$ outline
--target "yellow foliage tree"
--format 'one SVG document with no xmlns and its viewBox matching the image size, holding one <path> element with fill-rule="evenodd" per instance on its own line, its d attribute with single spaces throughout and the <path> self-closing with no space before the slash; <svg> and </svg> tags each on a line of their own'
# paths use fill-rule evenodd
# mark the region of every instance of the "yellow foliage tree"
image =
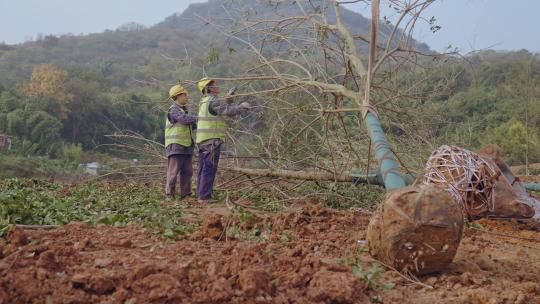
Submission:
<svg viewBox="0 0 540 304">
<path fill-rule="evenodd" d="M 61 69 L 52 64 L 43 64 L 34 68 L 32 74 L 30 83 L 22 86 L 21 89 L 24 94 L 28 96 L 53 99 L 58 103 L 59 117 L 62 120 L 66 119 L 70 111 L 68 106 L 73 99 L 73 95 L 68 93 L 65 84 L 68 79 L 68 75 L 67 71 Z"/>
</svg>

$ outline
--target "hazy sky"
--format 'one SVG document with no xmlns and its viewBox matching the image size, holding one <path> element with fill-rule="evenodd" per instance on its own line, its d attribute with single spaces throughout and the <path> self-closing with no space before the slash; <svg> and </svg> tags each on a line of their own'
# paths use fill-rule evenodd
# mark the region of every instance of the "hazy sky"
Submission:
<svg viewBox="0 0 540 304">
<path fill-rule="evenodd" d="M 181 12 L 191 3 L 206 2 L 206 0 L 89 0 L 0 0 L 0 41 L 11 44 L 20 43 L 33 38 L 39 33 L 55 35 L 69 33 L 75 34 L 101 32 L 107 29 L 115 29 L 120 25 L 132 21 L 150 26 L 156 24 L 175 12 Z M 416 38 L 428 44 L 432 49 L 440 51 L 450 44 L 459 47 L 464 53 L 474 49 L 486 48 L 511 50 L 524 48 L 536 52 L 540 51 L 540 42 L 536 17 L 540 11 L 540 0 L 437 0 L 428 11 L 429 16 L 435 16 L 443 29 L 435 35 L 426 30 L 418 32 Z M 367 13 L 365 4 L 360 3 L 346 7 L 362 13 Z M 392 14 L 387 10 L 382 11 L 386 14 Z"/>
</svg>

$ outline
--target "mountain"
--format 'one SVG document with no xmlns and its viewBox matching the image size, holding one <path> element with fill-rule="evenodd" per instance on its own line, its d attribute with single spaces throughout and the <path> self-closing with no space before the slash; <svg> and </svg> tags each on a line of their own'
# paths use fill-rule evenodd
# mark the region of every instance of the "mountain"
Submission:
<svg viewBox="0 0 540 304">
<path fill-rule="evenodd" d="M 28 80 L 34 66 L 45 63 L 52 63 L 65 69 L 90 69 L 102 74 L 115 86 L 121 89 L 139 87 L 145 81 L 170 83 L 181 76 L 185 78 L 196 79 L 201 75 L 201 68 L 207 59 L 208 52 L 213 51 L 222 53 L 222 65 L 207 65 L 205 71 L 226 74 L 228 65 L 226 60 L 241 60 L 240 54 L 227 54 L 231 43 L 211 25 L 204 23 L 203 18 L 224 26 L 234 26 L 239 16 L 245 20 L 274 19 L 303 14 L 294 1 L 280 2 L 264 0 L 210 0 L 205 3 L 191 4 L 184 12 L 170 16 L 155 26 L 148 28 L 141 26 L 122 26 L 116 30 L 82 36 L 65 35 L 60 37 L 47 36 L 37 41 L 14 46 L 0 45 L 0 83 L 10 87 Z M 370 21 L 361 15 L 346 9 L 342 9 L 343 21 L 353 33 L 367 36 Z M 328 1 L 314 0 L 304 2 L 307 12 L 325 11 L 329 22 L 335 22 L 333 8 L 327 6 Z M 391 31 L 391 27 L 385 26 L 381 30 L 387 34 Z M 428 51 L 427 45 L 416 43 L 418 47 Z"/>
</svg>

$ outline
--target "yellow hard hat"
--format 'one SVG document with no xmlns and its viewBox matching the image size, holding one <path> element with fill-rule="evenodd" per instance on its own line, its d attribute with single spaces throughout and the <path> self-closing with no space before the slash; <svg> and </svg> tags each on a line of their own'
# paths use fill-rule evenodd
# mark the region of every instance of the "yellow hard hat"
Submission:
<svg viewBox="0 0 540 304">
<path fill-rule="evenodd" d="M 198 83 L 198 90 L 202 93 L 204 93 L 204 88 L 211 82 L 216 81 L 207 77 L 203 77 Z"/>
<path fill-rule="evenodd" d="M 169 93 L 169 98 L 173 99 L 172 98 L 181 94 L 187 93 L 187 92 L 184 87 L 178 84 L 170 88 Z"/>
</svg>

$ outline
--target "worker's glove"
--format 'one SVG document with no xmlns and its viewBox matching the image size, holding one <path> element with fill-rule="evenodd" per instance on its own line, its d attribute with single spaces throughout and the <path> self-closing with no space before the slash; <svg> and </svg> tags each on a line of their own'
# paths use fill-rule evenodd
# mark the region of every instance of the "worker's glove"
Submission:
<svg viewBox="0 0 540 304">
<path fill-rule="evenodd" d="M 251 105 L 247 102 L 243 102 L 239 105 L 240 107 L 241 108 L 245 110 L 249 110 L 251 109 Z"/>
<path fill-rule="evenodd" d="M 236 87 L 232 87 L 228 92 L 228 94 L 226 95 L 230 96 L 235 95 L 235 93 L 237 89 Z"/>
</svg>

